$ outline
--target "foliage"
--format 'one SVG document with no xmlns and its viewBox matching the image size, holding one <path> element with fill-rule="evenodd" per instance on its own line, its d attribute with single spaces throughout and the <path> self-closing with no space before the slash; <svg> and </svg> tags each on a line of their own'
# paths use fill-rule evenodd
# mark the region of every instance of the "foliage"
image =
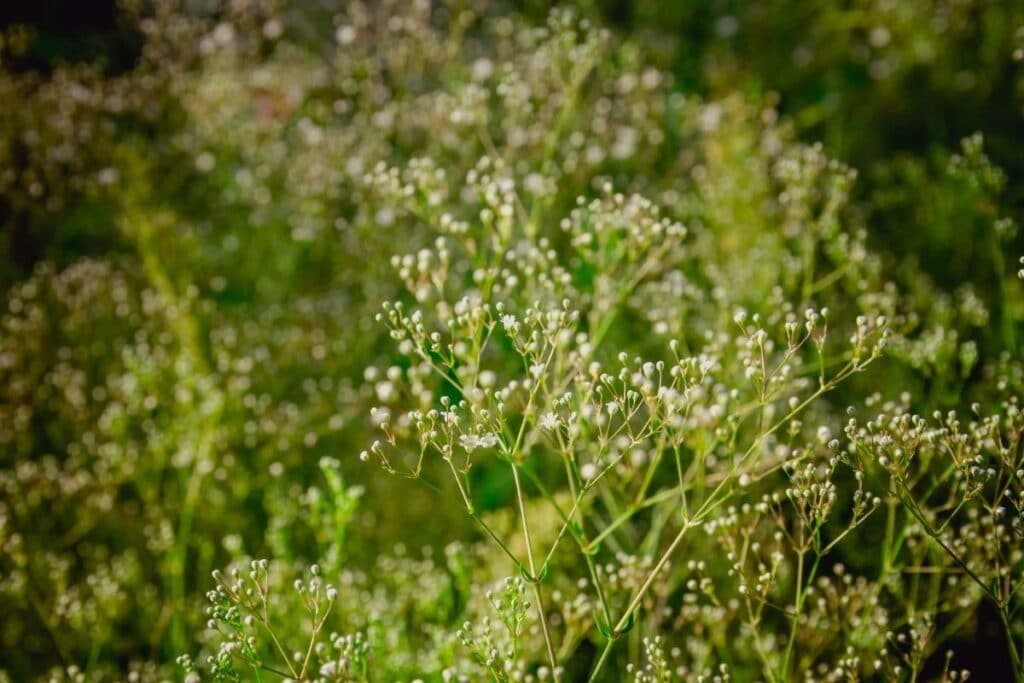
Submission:
<svg viewBox="0 0 1024 683">
<path fill-rule="evenodd" d="M 961 80 L 962 35 L 987 35 L 974 85 L 1012 68 L 1021 17 L 985 3 L 884 3 L 843 14 L 837 6 L 807 27 L 810 62 L 756 33 L 763 15 L 709 9 L 718 36 L 698 65 L 656 39 L 650 23 L 602 29 L 595 8 L 557 8 L 540 20 L 480 1 L 347 3 L 331 14 L 322 8 L 231 2 L 212 14 L 125 7 L 146 40 L 137 64 L 119 75 L 97 65 L 58 64 L 46 75 L 14 68 L 30 37 L 17 28 L 3 36 L 0 206 L 8 237 L 0 334 L 0 679 L 378 681 L 966 680 L 1024 677 L 1024 369 L 1017 355 L 1024 300 L 1015 264 L 1017 192 L 1000 129 L 920 150 L 890 144 L 848 119 L 844 102 L 884 116 L 922 68 L 933 80 L 913 85 L 937 98 Z M 816 108 L 806 100 L 808 64 L 841 71 L 846 45 L 880 90 L 828 80 L 831 105 Z M 836 142 L 843 131 L 886 157 L 866 161 Z M 776 74 L 783 96 L 760 89 L 759 74 Z M 728 38 L 753 30 L 764 54 Z"/>
</svg>

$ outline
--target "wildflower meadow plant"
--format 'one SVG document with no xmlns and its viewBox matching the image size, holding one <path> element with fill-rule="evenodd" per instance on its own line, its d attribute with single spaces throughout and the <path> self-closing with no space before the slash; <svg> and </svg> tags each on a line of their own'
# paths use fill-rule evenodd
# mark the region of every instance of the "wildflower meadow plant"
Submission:
<svg viewBox="0 0 1024 683">
<path fill-rule="evenodd" d="M 16 124 L 0 123 L 0 219 L 11 226 L 0 343 L 0 680 L 151 681 L 907 681 L 1024 680 L 1024 368 L 1018 355 L 1024 304 L 1013 170 L 1000 169 L 980 132 L 924 155 L 896 155 L 860 172 L 805 135 L 812 108 L 790 111 L 778 93 L 717 86 L 738 67 L 709 47 L 706 90 L 685 81 L 686 62 L 667 67 L 665 44 L 603 26 L 600 7 L 555 8 L 539 20 L 529 3 L 392 1 L 315 6 L 238 1 L 211 12 L 125 7 L 144 44 L 136 64 L 122 73 L 59 63 L 45 76 L 17 67 L 31 37 L 20 27 L 3 34 L 0 99 L 19 104 Z M 863 8 L 872 78 L 884 83 L 966 30 L 960 4 L 913 2 L 911 15 L 946 18 L 915 28 L 887 4 Z M 1015 63 L 1019 30 L 1008 24 L 991 67 Z M 718 36 L 758 23 L 714 8 Z M 920 258 L 944 251 L 952 255 L 949 280 Z M 812 62 L 803 44 L 790 54 L 795 74 Z M 918 53 L 891 37 L 916 34 Z"/>
</svg>

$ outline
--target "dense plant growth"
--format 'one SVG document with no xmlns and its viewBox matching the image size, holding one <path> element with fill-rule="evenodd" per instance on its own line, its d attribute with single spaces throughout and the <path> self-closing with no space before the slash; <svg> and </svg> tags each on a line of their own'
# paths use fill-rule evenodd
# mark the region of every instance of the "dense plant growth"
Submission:
<svg viewBox="0 0 1024 683">
<path fill-rule="evenodd" d="M 207 13 L 125 7 L 144 39 L 136 64 L 117 74 L 98 65 L 57 64 L 46 74 L 20 67 L 32 33 L 16 26 L 2 36 L 0 215 L 6 234 L 0 366 L 0 680 L 517 681 L 901 681 L 1024 680 L 1024 367 L 1019 356 L 1024 289 L 1019 277 L 1020 152 L 1005 148 L 1024 111 L 1024 11 L 987 2 L 827 3 L 795 47 L 765 14 L 712 3 L 706 18 L 665 10 L 684 30 L 647 20 L 639 8 L 612 30 L 613 8 L 514 9 L 471 0 L 389 1 L 300 8 L 239 1 Z M 955 92 L 977 95 L 969 111 L 1008 102 L 1012 112 L 981 119 L 952 147 L 942 133 L 903 147 L 851 118 L 850 107 L 883 120 Z"/>
</svg>

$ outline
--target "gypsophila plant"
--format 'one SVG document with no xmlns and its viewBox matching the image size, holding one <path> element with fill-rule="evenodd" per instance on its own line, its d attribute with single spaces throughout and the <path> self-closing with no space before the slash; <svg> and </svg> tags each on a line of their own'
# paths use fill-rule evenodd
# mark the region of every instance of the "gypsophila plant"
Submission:
<svg viewBox="0 0 1024 683">
<path fill-rule="evenodd" d="M 210 657 L 210 669 L 215 680 L 240 680 L 239 666 L 251 668 L 259 678 L 262 671 L 297 680 L 340 681 L 365 681 L 367 676 L 367 648 L 363 635 L 322 634 L 338 594 L 336 586 L 322 583 L 319 565 L 311 565 L 308 580 L 296 579 L 292 587 L 302 609 L 308 616 L 308 646 L 288 651 L 275 633 L 270 611 L 272 586 L 269 565 L 266 560 L 253 560 L 244 576 L 238 569 L 233 569 L 228 580 L 219 570 L 213 573 L 218 586 L 208 594 L 208 627 L 225 634 L 217 652 Z M 195 669 L 186 655 L 179 663 L 190 672 Z"/>
<path fill-rule="evenodd" d="M 1024 680 L 1024 366 L 1018 356 L 1024 304 L 1018 163 L 1004 141 L 1019 119 L 1021 12 L 994 2 L 823 3 L 792 40 L 766 39 L 766 22 L 788 37 L 793 26 L 720 2 L 699 16 L 665 5 L 664 20 L 697 27 L 684 51 L 646 6 L 612 25 L 601 2 L 547 9 L 475 0 L 291 3 L 247 0 L 188 9 L 164 2 L 122 8 L 140 44 L 132 64 L 34 63 L 33 27 L 8 27 L 0 41 L 0 156 L 0 220 L 6 231 L 0 276 L 0 681 L 572 682 Z M 888 113 L 912 91 L 929 103 L 976 92 L 1001 116 L 935 133 L 924 151 L 850 119 L 849 110 Z"/>
</svg>

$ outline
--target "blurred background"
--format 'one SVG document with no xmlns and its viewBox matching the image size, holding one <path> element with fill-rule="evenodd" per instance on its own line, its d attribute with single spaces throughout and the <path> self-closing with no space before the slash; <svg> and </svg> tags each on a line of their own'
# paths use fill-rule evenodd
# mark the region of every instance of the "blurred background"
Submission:
<svg viewBox="0 0 1024 683">
<path fill-rule="evenodd" d="M 1008 200 L 1018 208 L 1024 200 L 1018 179 L 1024 168 L 1024 149 L 1020 144 L 1024 85 L 1021 75 L 1024 47 L 1020 5 L 1010 0 L 929 2 L 885 0 L 845 3 L 774 0 L 767 2 L 639 2 L 607 1 L 568 3 L 599 23 L 641 41 L 650 60 L 674 74 L 677 89 L 712 97 L 741 92 L 754 97 L 776 96 L 780 113 L 790 115 L 801 139 L 823 142 L 826 152 L 863 172 L 857 192 L 872 197 L 872 209 L 887 213 L 874 224 L 892 226 L 938 208 L 915 192 L 897 190 L 914 182 L 913 177 L 935 168 L 936 158 L 974 132 L 984 132 L 989 157 L 1007 174 Z M 52 73 L 54 68 L 79 64 L 100 65 L 100 73 L 111 77 L 132 70 L 140 58 L 145 39 L 131 18 L 133 2 L 49 0 L 37 3 L 7 3 L 0 10 L 0 23 L 25 35 L 7 42 L 5 67 L 13 73 Z M 971 249 L 947 250 L 954 226 L 934 223 L 926 236 L 911 230 L 892 230 L 884 242 L 902 255 L 913 254 L 934 274 L 958 283 L 971 271 Z M 24 227 L 10 231 L 3 273 L 7 283 L 28 273 L 35 261 L 59 248 L 60 237 Z M 288 12 L 303 18 L 310 43 L 344 2 L 291 3 Z M 539 22 L 546 17 L 551 4 L 522 0 L 504 5 Z M 220 12 L 218 2 L 182 2 L 179 9 L 189 15 L 215 18 Z M 7 218 L 5 225 L 17 226 L 20 222 Z"/>
</svg>

